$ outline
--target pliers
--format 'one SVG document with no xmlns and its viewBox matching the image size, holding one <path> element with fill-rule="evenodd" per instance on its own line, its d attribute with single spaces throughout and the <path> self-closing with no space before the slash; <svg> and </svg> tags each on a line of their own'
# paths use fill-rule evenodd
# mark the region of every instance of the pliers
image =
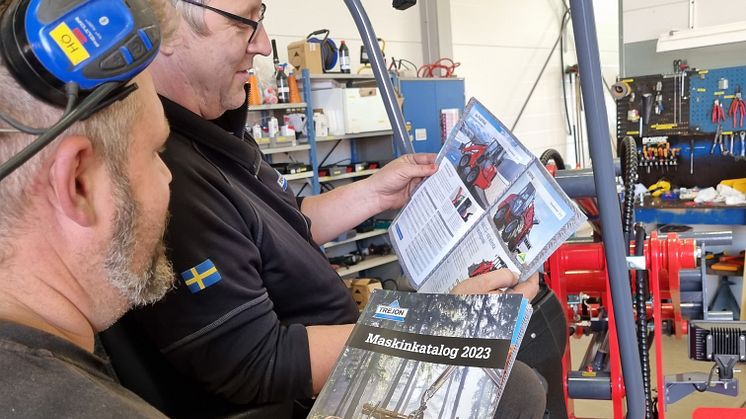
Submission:
<svg viewBox="0 0 746 419">
<path fill-rule="evenodd" d="M 715 150 L 715 148 L 719 145 L 721 154 L 726 154 L 725 149 L 723 143 L 722 133 L 722 129 L 720 125 L 718 125 L 716 133 L 714 138 L 712 147 L 710 153 L 710 154 L 714 154 Z"/>
<path fill-rule="evenodd" d="M 712 123 L 717 124 L 718 124 L 726 119 L 725 116 L 724 110 L 722 105 L 718 99 L 715 99 L 712 111 Z"/>
<path fill-rule="evenodd" d="M 739 84 L 736 88 L 735 96 L 733 100 L 730 105 L 728 114 L 733 117 L 733 128 L 736 128 L 737 117 L 740 116 L 740 120 L 739 127 L 743 127 L 744 118 L 746 115 L 746 104 L 742 98 L 741 86 Z"/>
</svg>

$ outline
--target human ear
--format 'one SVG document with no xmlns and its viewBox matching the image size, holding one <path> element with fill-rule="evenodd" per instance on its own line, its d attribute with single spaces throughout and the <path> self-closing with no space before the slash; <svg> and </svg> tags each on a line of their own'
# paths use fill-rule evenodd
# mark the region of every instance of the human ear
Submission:
<svg viewBox="0 0 746 419">
<path fill-rule="evenodd" d="M 53 155 L 48 174 L 49 198 L 55 208 L 72 221 L 84 227 L 91 227 L 96 222 L 96 213 L 94 203 L 94 192 L 96 187 L 100 187 L 102 173 L 99 158 L 95 155 L 91 141 L 87 138 L 82 136 L 70 136 L 61 140 Z"/>
</svg>

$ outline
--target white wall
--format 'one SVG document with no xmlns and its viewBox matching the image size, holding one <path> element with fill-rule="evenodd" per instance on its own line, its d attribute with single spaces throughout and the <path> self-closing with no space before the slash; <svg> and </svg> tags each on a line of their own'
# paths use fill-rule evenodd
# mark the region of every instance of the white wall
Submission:
<svg viewBox="0 0 746 419">
<path fill-rule="evenodd" d="M 673 51 L 665 53 L 656 53 L 655 49 L 659 35 L 674 30 L 680 30 L 689 28 L 689 0 L 623 0 L 624 41 L 625 45 L 624 74 L 630 76 L 671 72 L 673 59 L 686 59 L 690 66 L 701 68 L 717 68 L 746 65 L 746 42 L 710 47 Z M 746 21 L 746 8 L 743 0 L 694 0 L 693 26 L 697 28 L 742 21 Z"/>
<path fill-rule="evenodd" d="M 474 96 L 486 104 L 508 127 L 512 125 L 558 34 L 562 10 L 562 0 L 451 0 L 451 16 L 454 60 L 462 63 L 456 74 L 466 79 L 466 97 Z M 271 39 L 276 37 L 281 61 L 287 60 L 287 43 L 303 38 L 315 29 L 329 28 L 335 41 L 345 39 L 350 45 L 353 72 L 359 67 L 359 48 L 362 43 L 352 20 L 342 1 L 318 0 L 295 1 L 287 0 L 269 1 L 265 24 Z M 517 137 L 537 154 L 550 147 L 558 149 L 569 158 L 562 97 L 559 57 L 556 52 L 516 130 Z M 393 10 L 390 0 L 362 0 L 377 34 L 387 40 L 386 57 L 406 58 L 419 65 L 423 63 L 419 5 L 404 11 Z M 618 72 L 618 1 L 594 0 L 604 77 L 612 83 Z M 565 55 L 567 65 L 576 64 L 570 24 L 569 48 Z M 260 58 L 255 61 L 263 74 L 271 73 L 271 58 Z M 612 101 L 606 105 L 613 115 Z"/>
<path fill-rule="evenodd" d="M 661 34 L 673 30 L 687 29 L 689 24 L 689 0 L 623 0 L 624 38 L 625 43 L 630 43 L 656 39 Z M 741 0 L 695 0 L 694 27 L 697 28 L 746 20 L 746 4 Z"/>
<path fill-rule="evenodd" d="M 487 105 L 508 127 L 512 126 L 559 33 L 563 8 L 561 0 L 451 0 L 454 53 L 456 60 L 462 63 L 458 74 L 466 78 L 467 97 L 474 96 Z M 561 84 L 562 72 L 560 66 L 558 46 L 545 72 L 515 131 L 518 138 L 538 155 L 547 148 L 557 148 L 567 160 L 572 160 L 572 142 L 568 143 Z M 594 2 L 602 67 L 606 79 L 613 83 L 618 72 L 618 5 L 616 1 L 598 0 Z M 571 24 L 569 22 L 564 65 L 576 64 Z M 613 116 L 613 102 L 607 102 L 607 108 Z"/>
</svg>

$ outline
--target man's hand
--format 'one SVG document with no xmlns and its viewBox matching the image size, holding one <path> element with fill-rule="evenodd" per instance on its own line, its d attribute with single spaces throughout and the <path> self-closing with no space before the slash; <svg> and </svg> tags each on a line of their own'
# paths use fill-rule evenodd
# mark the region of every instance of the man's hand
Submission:
<svg viewBox="0 0 746 419">
<path fill-rule="evenodd" d="M 434 154 L 412 154 L 403 156 L 389 163 L 379 171 L 365 180 L 344 185 L 319 195 L 306 197 L 303 201 L 301 208 L 302 213 L 311 219 L 311 234 L 316 243 L 325 243 L 337 237 L 343 232 L 386 210 L 400 208 L 407 202 L 416 186 L 426 177 L 434 174 L 437 170 Z"/>
<path fill-rule="evenodd" d="M 524 282 L 518 283 L 517 278 L 513 272 L 505 268 L 490 272 L 471 278 L 466 279 L 455 286 L 451 291 L 452 294 L 470 295 L 479 294 L 496 294 L 503 293 L 502 289 L 505 289 L 504 293 L 518 293 L 522 294 L 530 301 L 537 295 L 539 288 L 539 276 L 537 272 Z"/>
<path fill-rule="evenodd" d="M 412 192 L 423 179 L 434 174 L 437 170 L 435 163 L 436 154 L 407 154 L 396 159 L 385 166 L 367 180 L 369 190 L 378 201 L 379 212 L 391 209 L 401 208 L 411 196 Z"/>
<path fill-rule="evenodd" d="M 516 285 L 510 289 L 506 290 L 507 293 L 519 293 L 524 295 L 524 297 L 531 301 L 535 298 L 538 293 L 539 289 L 539 273 L 535 273 L 525 281 Z"/>
</svg>

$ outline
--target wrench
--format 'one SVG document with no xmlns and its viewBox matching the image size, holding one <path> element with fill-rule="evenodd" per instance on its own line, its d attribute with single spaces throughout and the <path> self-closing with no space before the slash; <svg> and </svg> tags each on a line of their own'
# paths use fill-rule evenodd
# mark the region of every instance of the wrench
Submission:
<svg viewBox="0 0 746 419">
<path fill-rule="evenodd" d="M 716 148 L 719 144 L 721 154 L 725 154 L 724 146 L 723 145 L 722 130 L 721 125 L 718 124 L 715 136 L 713 140 L 713 144 L 711 149 L 710 154 L 714 154 Z"/>
<path fill-rule="evenodd" d="M 740 131 L 739 134 L 741 147 L 740 152 L 740 157 L 746 157 L 745 151 L 746 139 L 746 131 Z"/>
</svg>

